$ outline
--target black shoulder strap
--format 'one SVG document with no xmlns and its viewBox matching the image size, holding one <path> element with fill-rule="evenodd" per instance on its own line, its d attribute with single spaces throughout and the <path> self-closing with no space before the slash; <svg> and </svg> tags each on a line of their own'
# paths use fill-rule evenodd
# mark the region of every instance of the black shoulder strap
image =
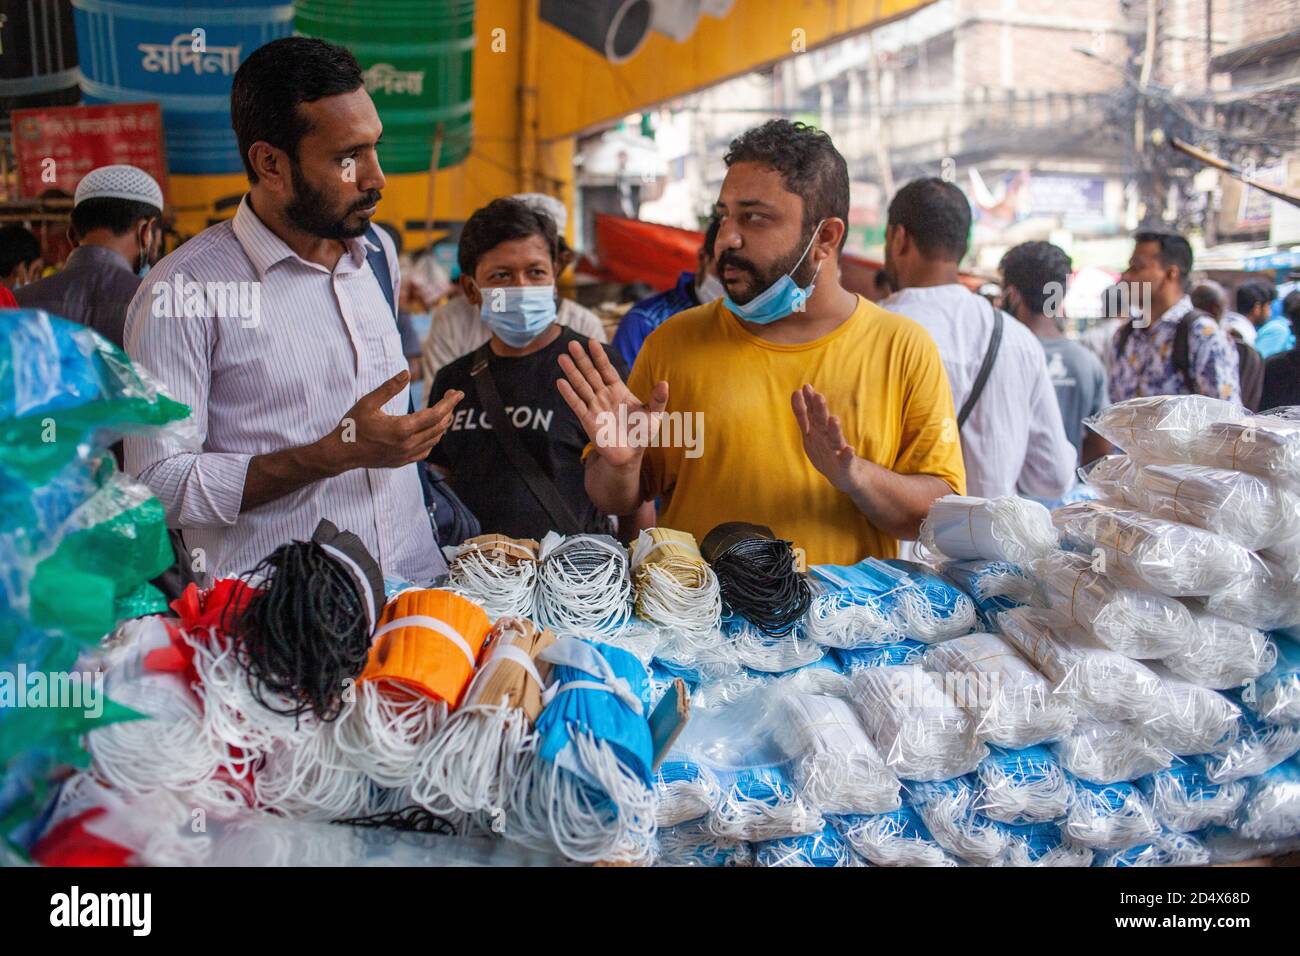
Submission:
<svg viewBox="0 0 1300 956">
<path fill-rule="evenodd" d="M 1117 359 L 1122 360 L 1125 350 L 1134 330 L 1133 320 L 1131 318 L 1122 324 L 1118 331 L 1116 339 L 1116 355 Z"/>
<path fill-rule="evenodd" d="M 543 471 L 536 460 L 523 445 L 515 428 L 507 415 L 489 368 L 490 343 L 486 343 L 473 353 L 471 372 L 478 398 L 486 414 L 493 433 L 511 465 L 523 479 L 536 499 L 550 518 L 553 529 L 565 534 L 579 533 L 584 530 L 554 483 Z"/>
<path fill-rule="evenodd" d="M 984 389 L 990 376 L 999 350 L 1003 332 L 1003 312 L 989 304 L 994 314 L 994 323 L 989 343 L 984 356 L 982 364 L 971 390 L 958 415 L 958 430 L 962 428 L 972 412 Z"/>
<path fill-rule="evenodd" d="M 1183 376 L 1189 394 L 1197 394 L 1197 388 L 1194 376 L 1191 369 L 1190 346 L 1190 337 L 1192 325 L 1205 314 L 1193 309 L 1180 318 L 1176 329 L 1173 347 L 1173 361 L 1175 369 Z"/>
<path fill-rule="evenodd" d="M 366 257 L 368 265 L 375 276 L 387 301 L 396 323 L 398 314 L 397 302 L 394 295 L 392 279 L 384 249 L 379 237 L 375 226 L 371 223 L 364 236 L 375 245 L 376 249 L 367 249 Z M 411 414 L 415 411 L 413 394 L 410 398 L 408 410 Z"/>
</svg>

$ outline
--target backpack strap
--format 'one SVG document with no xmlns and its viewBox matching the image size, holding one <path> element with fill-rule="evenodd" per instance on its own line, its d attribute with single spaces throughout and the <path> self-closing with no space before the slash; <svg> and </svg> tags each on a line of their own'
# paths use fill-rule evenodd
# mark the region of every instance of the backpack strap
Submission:
<svg viewBox="0 0 1300 956">
<path fill-rule="evenodd" d="M 994 317 L 994 322 L 990 340 L 984 355 L 983 361 L 971 390 L 959 413 L 957 422 L 959 432 L 969 417 L 987 384 L 1000 348 L 1003 331 L 1003 312 L 990 304 Z"/>
</svg>

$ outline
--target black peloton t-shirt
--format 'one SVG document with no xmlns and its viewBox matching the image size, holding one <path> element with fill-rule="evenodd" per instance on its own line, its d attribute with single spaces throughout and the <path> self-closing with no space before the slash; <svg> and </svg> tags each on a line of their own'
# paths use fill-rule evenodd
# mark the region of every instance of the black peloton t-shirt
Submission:
<svg viewBox="0 0 1300 956">
<path fill-rule="evenodd" d="M 450 426 L 428 457 L 429 462 L 449 470 L 451 487 L 479 519 L 483 533 L 500 533 L 511 537 L 541 539 L 555 525 L 524 479 L 514 469 L 492 431 L 471 374 L 477 350 L 441 368 L 428 395 L 432 404 L 451 388 L 465 393 L 454 413 Z M 557 360 L 575 340 L 587 350 L 589 339 L 562 326 L 558 338 L 547 347 L 524 357 L 503 357 L 490 352 L 489 367 L 506 413 L 517 432 L 523 446 L 554 484 L 586 532 L 610 533 L 610 521 L 596 509 L 585 492 L 582 453 L 589 440 L 581 424 L 554 384 L 564 376 Z M 629 372 L 617 351 L 605 345 L 607 357 L 625 380 Z"/>
</svg>

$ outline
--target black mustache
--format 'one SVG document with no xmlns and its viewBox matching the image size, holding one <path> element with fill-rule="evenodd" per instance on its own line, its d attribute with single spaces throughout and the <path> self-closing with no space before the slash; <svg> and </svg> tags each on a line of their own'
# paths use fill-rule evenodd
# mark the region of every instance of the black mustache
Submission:
<svg viewBox="0 0 1300 956">
<path fill-rule="evenodd" d="M 749 272 L 752 275 L 757 275 L 757 270 L 752 263 L 736 254 L 731 250 L 725 250 L 718 258 L 716 265 L 719 274 L 725 267 L 730 267 Z"/>
<path fill-rule="evenodd" d="M 367 208 L 373 205 L 377 205 L 383 196 L 377 191 L 372 191 L 360 202 L 353 207 L 352 211 L 356 211 Z"/>
</svg>

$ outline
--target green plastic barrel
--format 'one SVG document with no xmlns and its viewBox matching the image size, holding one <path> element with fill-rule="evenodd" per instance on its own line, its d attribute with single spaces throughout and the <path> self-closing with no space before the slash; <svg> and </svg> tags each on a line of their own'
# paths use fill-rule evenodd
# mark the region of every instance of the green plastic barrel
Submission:
<svg viewBox="0 0 1300 956">
<path fill-rule="evenodd" d="M 472 135 L 472 82 L 475 0 L 296 0 L 295 30 L 300 34 L 322 38 L 345 46 L 355 55 L 365 75 L 366 86 L 385 126 L 379 157 L 386 173 L 410 173 L 430 169 L 434 140 L 441 123 L 442 135 L 438 168 L 452 167 L 468 157 Z"/>
</svg>

